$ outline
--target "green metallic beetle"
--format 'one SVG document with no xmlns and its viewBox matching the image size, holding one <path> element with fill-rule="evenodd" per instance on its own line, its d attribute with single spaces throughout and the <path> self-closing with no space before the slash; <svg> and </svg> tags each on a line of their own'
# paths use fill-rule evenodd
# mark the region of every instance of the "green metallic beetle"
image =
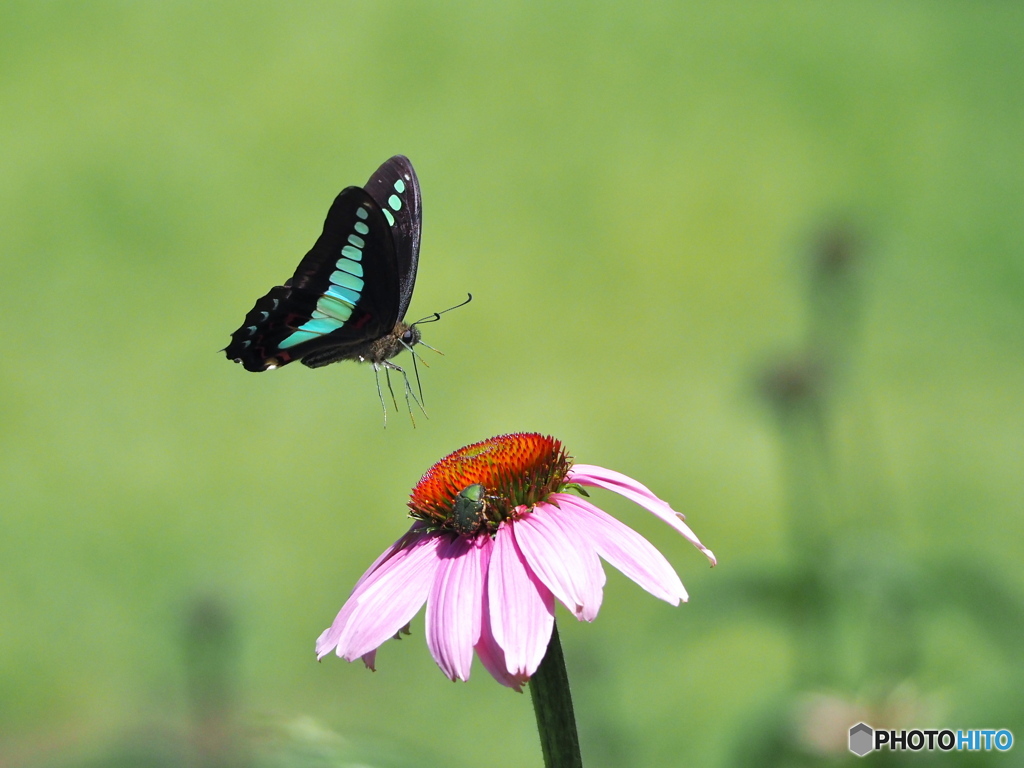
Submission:
<svg viewBox="0 0 1024 768">
<path fill-rule="evenodd" d="M 485 496 L 485 487 L 481 484 L 477 483 L 468 486 L 461 491 L 455 501 L 452 512 L 448 520 L 449 525 L 459 534 L 468 536 L 476 532 L 487 519 L 486 512 L 487 502 Z"/>
</svg>

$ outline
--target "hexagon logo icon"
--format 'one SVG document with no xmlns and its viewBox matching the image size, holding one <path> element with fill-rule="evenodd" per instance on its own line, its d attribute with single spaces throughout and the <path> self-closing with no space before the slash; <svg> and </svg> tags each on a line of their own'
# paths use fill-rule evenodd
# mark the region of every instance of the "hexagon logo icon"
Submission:
<svg viewBox="0 0 1024 768">
<path fill-rule="evenodd" d="M 851 727 L 849 731 L 849 750 L 857 756 L 862 757 L 873 751 L 873 728 L 862 722 Z"/>
</svg>

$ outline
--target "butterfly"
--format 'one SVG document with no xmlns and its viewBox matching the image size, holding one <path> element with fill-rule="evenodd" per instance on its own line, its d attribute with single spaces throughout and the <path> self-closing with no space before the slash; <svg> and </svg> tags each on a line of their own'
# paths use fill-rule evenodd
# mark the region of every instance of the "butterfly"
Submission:
<svg viewBox="0 0 1024 768">
<path fill-rule="evenodd" d="M 402 351 L 422 342 L 417 323 L 438 319 L 440 312 L 409 325 L 404 320 L 416 279 L 422 219 L 421 194 L 417 177 L 409 159 L 398 154 L 382 164 L 363 187 L 350 186 L 337 195 L 328 212 L 321 236 L 299 263 L 293 276 L 258 300 L 224 350 L 225 356 L 252 372 L 270 371 L 297 360 L 312 368 L 347 360 L 371 363 L 374 369 L 405 371 L 389 361 Z"/>
<path fill-rule="evenodd" d="M 228 358 L 255 372 L 272 370 L 297 360 L 312 368 L 343 360 L 357 360 L 380 364 L 419 341 L 418 330 L 403 322 L 416 277 L 421 226 L 421 197 L 418 181 L 409 159 L 396 155 L 383 164 L 370 178 L 365 188 L 351 186 L 340 192 L 328 211 L 322 233 L 285 285 L 275 287 L 258 300 L 224 351 Z"/>
</svg>

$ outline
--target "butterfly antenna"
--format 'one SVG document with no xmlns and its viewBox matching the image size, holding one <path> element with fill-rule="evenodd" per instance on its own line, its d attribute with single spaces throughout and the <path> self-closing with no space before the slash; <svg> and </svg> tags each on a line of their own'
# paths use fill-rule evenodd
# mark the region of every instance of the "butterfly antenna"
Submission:
<svg viewBox="0 0 1024 768">
<path fill-rule="evenodd" d="M 433 313 L 411 324 L 414 326 L 421 324 L 439 321 L 441 315 L 466 305 L 472 301 L 472 294 L 467 292 L 467 299 L 460 303 L 442 311 Z"/>
</svg>

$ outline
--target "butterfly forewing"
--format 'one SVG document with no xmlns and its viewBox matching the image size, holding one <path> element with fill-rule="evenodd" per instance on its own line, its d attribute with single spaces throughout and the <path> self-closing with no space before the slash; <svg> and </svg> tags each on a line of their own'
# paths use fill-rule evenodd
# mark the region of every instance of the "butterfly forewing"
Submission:
<svg viewBox="0 0 1024 768">
<path fill-rule="evenodd" d="M 247 370 L 260 371 L 281 366 L 312 352 L 332 348 L 340 350 L 379 338 L 392 331 L 400 316 L 400 270 L 394 242 L 393 227 L 381 207 L 366 190 L 350 186 L 339 194 L 329 210 L 321 236 L 299 264 L 292 278 L 283 286 L 275 287 L 257 302 L 225 350 L 227 357 L 240 361 Z"/>
<path fill-rule="evenodd" d="M 398 320 L 403 319 L 408 308 L 416 278 L 422 221 L 421 194 L 417 177 L 410 161 L 404 156 L 397 154 L 380 166 L 369 179 L 365 188 L 381 208 L 391 226 L 398 266 L 399 280 L 399 297 Z"/>
</svg>

